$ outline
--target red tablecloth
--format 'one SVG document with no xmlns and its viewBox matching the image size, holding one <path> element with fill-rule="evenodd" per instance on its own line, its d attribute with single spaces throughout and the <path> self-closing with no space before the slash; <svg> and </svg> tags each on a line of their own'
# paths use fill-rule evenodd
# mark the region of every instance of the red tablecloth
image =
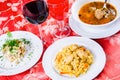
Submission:
<svg viewBox="0 0 120 80">
<path fill-rule="evenodd" d="M 54 19 L 49 16 L 47 20 L 42 25 L 40 28 L 41 28 L 41 32 L 39 32 L 38 27 L 36 27 L 33 25 L 27 22 L 26 21 L 23 16 L 21 10 L 22 1 L 20 0 L 0 0 L 0 36 L 8 31 L 14 31 L 19 30 L 28 31 L 33 33 L 41 38 L 45 41 L 44 45 L 44 49 L 43 54 L 46 49 L 50 45 L 55 41 L 59 39 L 53 36 L 53 32 L 55 27 L 55 23 Z M 93 80 L 120 80 L 120 48 L 120 32 L 118 32 L 118 33 L 112 36 L 106 38 L 100 39 L 96 39 L 96 40 L 103 48 L 106 54 L 107 60 L 104 70 Z M 45 73 L 43 69 L 41 61 L 42 61 L 42 56 L 41 58 L 37 64 L 30 69 L 22 73 L 16 75 L 10 76 L 0 76 L 0 80 L 51 80 Z M 72 36 L 77 35 L 72 30 L 71 33 L 69 36 Z M 70 2 L 70 6 L 76 0 L 69 0 Z"/>
</svg>

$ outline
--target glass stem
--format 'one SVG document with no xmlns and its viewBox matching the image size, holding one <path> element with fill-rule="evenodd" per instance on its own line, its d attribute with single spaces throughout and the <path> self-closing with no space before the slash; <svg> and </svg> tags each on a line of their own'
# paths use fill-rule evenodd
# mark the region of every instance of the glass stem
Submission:
<svg viewBox="0 0 120 80">
<path fill-rule="evenodd" d="M 62 21 L 57 21 L 58 25 L 60 31 L 62 31 L 62 29 L 64 26 L 64 20 L 60 20 Z"/>
</svg>

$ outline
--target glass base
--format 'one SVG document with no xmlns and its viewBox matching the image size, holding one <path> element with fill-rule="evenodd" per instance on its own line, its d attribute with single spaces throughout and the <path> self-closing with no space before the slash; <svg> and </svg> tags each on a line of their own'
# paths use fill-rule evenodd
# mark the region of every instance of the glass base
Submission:
<svg viewBox="0 0 120 80">
<path fill-rule="evenodd" d="M 70 28 L 67 26 L 60 28 L 55 28 L 54 36 L 57 38 L 61 38 L 69 36 L 71 32 Z"/>
</svg>

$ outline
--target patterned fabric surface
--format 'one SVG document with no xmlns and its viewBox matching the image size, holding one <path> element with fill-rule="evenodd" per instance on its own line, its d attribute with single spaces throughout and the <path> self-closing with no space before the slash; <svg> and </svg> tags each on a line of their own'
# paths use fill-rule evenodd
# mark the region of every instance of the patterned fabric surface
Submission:
<svg viewBox="0 0 120 80">
<path fill-rule="evenodd" d="M 54 41 L 58 40 L 58 38 L 54 37 L 53 34 L 55 26 L 56 21 L 50 16 L 48 18 L 44 23 L 39 26 L 39 27 L 41 31 L 38 30 L 38 26 L 33 25 L 27 22 L 24 18 L 22 14 L 21 8 L 22 4 L 23 4 L 21 0 L 0 0 L 0 36 L 8 31 L 16 31 L 20 30 L 24 31 L 28 31 L 33 33 L 39 37 L 44 41 L 44 50 L 45 52 L 46 48 L 50 46 Z M 106 38 L 100 39 L 95 39 L 103 48 L 105 52 L 107 57 L 107 61 L 104 70 L 93 80 L 120 80 L 120 46 L 120 31 L 112 36 Z M 0 80 L 51 80 L 45 73 L 42 66 L 42 56 L 41 58 L 36 65 L 35 65 L 30 69 L 22 73 L 16 75 L 10 76 L 0 76 Z M 78 35 L 71 30 L 71 34 L 68 36 L 71 36 Z M 70 7 L 75 0 L 69 0 Z M 66 23 L 68 23 L 68 20 L 66 20 Z M 44 55 L 44 52 L 43 53 Z"/>
</svg>

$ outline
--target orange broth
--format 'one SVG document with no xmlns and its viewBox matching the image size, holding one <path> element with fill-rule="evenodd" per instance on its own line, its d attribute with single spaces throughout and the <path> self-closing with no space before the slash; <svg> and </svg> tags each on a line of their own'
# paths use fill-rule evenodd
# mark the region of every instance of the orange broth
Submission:
<svg viewBox="0 0 120 80">
<path fill-rule="evenodd" d="M 107 3 L 107 8 L 112 10 L 112 12 L 113 10 L 115 14 L 114 16 L 111 12 L 110 15 L 109 14 L 108 18 L 104 18 L 104 17 L 101 19 L 97 19 L 95 16 L 95 11 L 91 11 L 90 8 L 91 7 L 96 7 L 96 9 L 104 8 L 103 7 L 104 2 L 91 2 L 89 3 L 88 3 L 82 6 L 80 10 L 79 9 L 79 14 L 78 15 L 81 21 L 82 21 L 88 24 L 94 25 L 98 25 L 107 23 L 115 19 L 116 15 L 117 15 L 117 11 L 116 10 L 112 5 Z"/>
</svg>

